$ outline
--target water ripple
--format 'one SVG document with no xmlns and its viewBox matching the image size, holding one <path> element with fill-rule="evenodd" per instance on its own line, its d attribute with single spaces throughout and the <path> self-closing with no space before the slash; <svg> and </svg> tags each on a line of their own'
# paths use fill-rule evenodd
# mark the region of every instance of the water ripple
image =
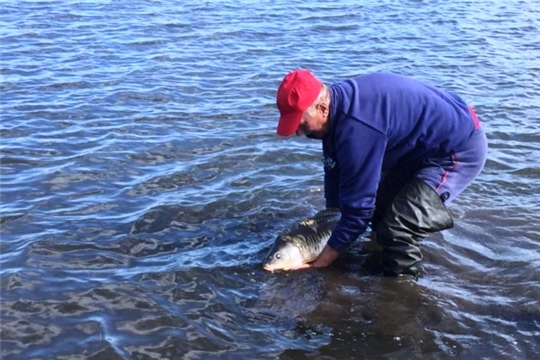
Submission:
<svg viewBox="0 0 540 360">
<path fill-rule="evenodd" d="M 236 358 L 285 359 L 310 358 L 340 359 L 360 355 L 371 358 L 534 358 L 540 350 L 539 276 L 536 270 L 540 265 L 538 214 L 540 138 L 539 92 L 540 8 L 537 1 L 503 3 L 491 1 L 431 3 L 422 1 L 262 2 L 128 2 L 12 1 L 3 1 L 0 42 L 0 139 L 0 266 L 2 358 L 140 358 L 185 359 Z M 320 209 L 324 204 L 320 144 L 304 139 L 279 139 L 274 135 L 277 116 L 274 101 L 277 84 L 288 70 L 300 67 L 310 68 L 326 83 L 370 71 L 390 71 L 418 77 L 460 94 L 476 108 L 490 141 L 489 159 L 479 179 L 461 195 L 452 209 L 457 227 L 424 241 L 423 275 L 417 283 L 365 275 L 358 265 L 366 256 L 356 246 L 328 271 L 268 274 L 260 270 L 260 262 L 277 233 L 287 225 Z"/>
</svg>

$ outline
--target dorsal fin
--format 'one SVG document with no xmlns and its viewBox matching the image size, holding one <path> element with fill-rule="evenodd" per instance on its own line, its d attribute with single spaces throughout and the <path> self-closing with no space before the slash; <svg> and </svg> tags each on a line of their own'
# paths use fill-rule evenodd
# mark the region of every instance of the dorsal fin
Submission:
<svg viewBox="0 0 540 360">
<path fill-rule="evenodd" d="M 341 213 L 337 210 L 331 209 L 327 209 L 317 213 L 316 215 L 307 219 L 298 222 L 298 225 L 311 227 L 322 223 L 329 222 L 338 221 Z"/>
</svg>

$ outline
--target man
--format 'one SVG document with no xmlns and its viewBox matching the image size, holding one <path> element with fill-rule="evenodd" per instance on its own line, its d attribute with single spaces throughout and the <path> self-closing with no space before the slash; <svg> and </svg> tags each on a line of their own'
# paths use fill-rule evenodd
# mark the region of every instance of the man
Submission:
<svg viewBox="0 0 540 360">
<path fill-rule="evenodd" d="M 476 114 L 460 97 L 411 78 L 387 73 L 376 73 L 359 76 L 327 86 L 318 80 L 310 71 L 302 69 L 288 73 L 278 88 L 276 100 L 280 115 L 277 131 L 280 136 L 301 135 L 322 140 L 325 172 L 325 195 L 327 208 L 339 208 L 342 215 L 325 248 L 315 261 L 302 267 L 327 267 L 365 231 L 370 223 L 378 244 L 382 247 L 382 268 L 385 275 L 418 275 L 418 264 L 422 257 L 418 243 L 430 233 L 453 227 L 453 220 L 445 207 L 468 186 L 482 170 L 487 156 L 487 140 Z"/>
</svg>

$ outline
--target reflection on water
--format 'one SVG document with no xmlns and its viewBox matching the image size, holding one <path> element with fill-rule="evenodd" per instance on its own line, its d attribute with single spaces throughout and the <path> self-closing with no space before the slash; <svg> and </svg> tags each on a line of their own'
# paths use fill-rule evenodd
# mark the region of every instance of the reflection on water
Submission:
<svg viewBox="0 0 540 360">
<path fill-rule="evenodd" d="M 505 4 L 484 0 L 472 3 L 378 2 L 207 2 L 4 2 L 1 19 L 0 66 L 1 81 L 0 164 L 1 357 L 7 359 L 233 359 L 463 358 L 532 359 L 540 352 L 540 296 L 539 165 L 539 31 L 540 6 L 531 0 Z M 370 275 L 359 266 L 367 257 L 358 243 L 330 269 L 271 274 L 261 270 L 261 261 L 278 233 L 293 222 L 323 208 L 320 143 L 303 139 L 279 139 L 274 134 L 277 116 L 274 104 L 275 89 L 284 74 L 297 66 L 310 68 L 327 83 L 359 73 L 384 70 L 415 76 L 458 93 L 475 106 L 489 137 L 489 159 L 479 179 L 454 204 L 455 228 L 425 239 L 422 275 L 418 282 Z"/>
</svg>

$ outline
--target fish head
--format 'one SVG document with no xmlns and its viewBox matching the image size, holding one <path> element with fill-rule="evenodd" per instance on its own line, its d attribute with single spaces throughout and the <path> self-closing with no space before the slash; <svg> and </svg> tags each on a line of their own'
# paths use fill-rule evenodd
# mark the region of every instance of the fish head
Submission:
<svg viewBox="0 0 540 360">
<path fill-rule="evenodd" d="M 280 236 L 276 241 L 270 250 L 263 264 L 263 268 L 268 271 L 295 269 L 304 263 L 301 250 L 286 236 Z"/>
</svg>

